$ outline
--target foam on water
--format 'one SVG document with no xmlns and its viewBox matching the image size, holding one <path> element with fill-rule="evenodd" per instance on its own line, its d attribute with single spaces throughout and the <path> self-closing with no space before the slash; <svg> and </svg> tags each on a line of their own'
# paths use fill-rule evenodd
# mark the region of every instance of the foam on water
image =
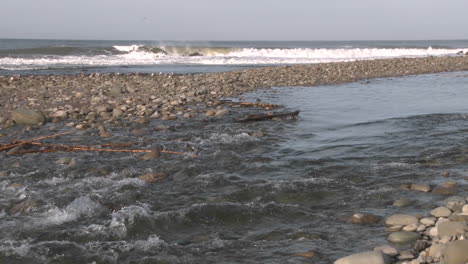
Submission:
<svg viewBox="0 0 468 264">
<path fill-rule="evenodd" d="M 352 48 L 332 49 L 318 48 L 320 49 L 302 48 L 289 49 L 243 48 L 236 49 L 209 47 L 148 47 L 140 45 L 113 46 L 121 54 L 85 56 L 61 56 L 9 57 L 0 58 L 0 69 L 7 70 L 19 70 L 75 68 L 86 67 L 124 66 L 135 65 L 178 65 L 182 64 L 195 65 L 262 65 L 319 63 L 390 58 L 436 56 L 453 55 L 460 51 L 467 52 L 468 49 L 461 49 L 409 48 Z"/>
<path fill-rule="evenodd" d="M 65 209 L 61 209 L 56 207 L 50 209 L 44 213 L 42 221 L 38 221 L 43 225 L 59 225 L 68 222 L 73 221 L 83 216 L 92 216 L 97 213 L 102 207 L 99 203 L 93 200 L 88 196 L 83 196 L 76 199 L 69 204 Z"/>
</svg>

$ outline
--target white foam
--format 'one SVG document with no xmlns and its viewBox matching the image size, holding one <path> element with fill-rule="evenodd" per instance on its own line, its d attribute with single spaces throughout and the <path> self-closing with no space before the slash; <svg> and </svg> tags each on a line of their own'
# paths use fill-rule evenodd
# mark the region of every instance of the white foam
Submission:
<svg viewBox="0 0 468 264">
<path fill-rule="evenodd" d="M 140 45 L 131 45 L 127 46 L 113 46 L 113 48 L 119 51 L 125 52 L 129 52 L 138 50 L 138 49 L 143 46 Z"/>
<path fill-rule="evenodd" d="M 44 213 L 44 217 L 43 221 L 38 221 L 44 225 L 59 225 L 68 222 L 73 221 L 83 216 L 91 216 L 97 213 L 102 206 L 98 203 L 87 196 L 77 198 L 68 205 L 65 209 L 61 209 L 56 207 L 50 209 Z"/>
<path fill-rule="evenodd" d="M 460 51 L 467 52 L 468 48 L 464 49 L 435 49 L 431 48 L 423 49 L 418 49 L 396 48 L 390 49 L 376 48 L 332 49 L 309 49 L 305 48 L 291 49 L 258 49 L 254 48 L 234 49 L 228 53 L 216 52 L 208 53 L 212 56 L 191 56 L 168 55 L 141 50 L 139 45 L 132 45 L 128 46 L 114 46 L 116 49 L 127 53 L 115 55 L 77 56 L 47 56 L 36 58 L 12 58 L 10 57 L 0 58 L 0 69 L 13 70 L 24 70 L 54 68 L 87 67 L 94 66 L 117 66 L 140 65 L 179 64 L 220 65 L 245 65 L 268 64 L 294 64 L 317 63 L 390 58 L 435 56 L 454 55 Z"/>
</svg>

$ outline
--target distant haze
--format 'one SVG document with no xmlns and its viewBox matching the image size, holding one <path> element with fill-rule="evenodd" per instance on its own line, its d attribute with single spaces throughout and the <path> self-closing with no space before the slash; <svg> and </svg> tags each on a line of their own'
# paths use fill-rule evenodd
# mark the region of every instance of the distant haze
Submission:
<svg viewBox="0 0 468 264">
<path fill-rule="evenodd" d="M 0 21 L 0 38 L 82 39 L 157 40 L 402 40 L 425 39 L 468 39 L 468 0 L 393 0 L 389 1 L 377 0 L 234 0 L 229 1 L 217 0 L 80 0 L 6 0 L 2 2 Z"/>
</svg>

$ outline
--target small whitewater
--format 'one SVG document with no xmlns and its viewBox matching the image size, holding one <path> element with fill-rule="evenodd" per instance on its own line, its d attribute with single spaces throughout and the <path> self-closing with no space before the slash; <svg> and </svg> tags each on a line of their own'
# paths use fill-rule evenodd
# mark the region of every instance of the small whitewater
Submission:
<svg viewBox="0 0 468 264">
<path fill-rule="evenodd" d="M 439 56 L 451 56 L 468 53 L 468 48 L 438 47 L 434 48 L 430 46 L 406 47 L 358 47 L 346 45 L 331 48 L 326 45 L 314 47 L 277 47 L 262 47 L 248 46 L 242 47 L 228 46 L 178 45 L 147 45 L 131 44 L 129 45 L 118 45 L 98 47 L 94 46 L 86 47 L 61 45 L 18 49 L 11 48 L 7 49 L 0 49 L 0 70 L 9 71 L 16 71 L 50 69 L 73 69 L 101 67 L 123 67 L 169 65 L 181 66 L 186 65 L 279 65 L 336 62 L 393 58 Z"/>
</svg>

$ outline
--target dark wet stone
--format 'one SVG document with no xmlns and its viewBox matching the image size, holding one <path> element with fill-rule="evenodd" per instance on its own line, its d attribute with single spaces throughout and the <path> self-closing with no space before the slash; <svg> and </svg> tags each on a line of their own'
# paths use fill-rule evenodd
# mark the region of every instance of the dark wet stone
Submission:
<svg viewBox="0 0 468 264">
<path fill-rule="evenodd" d="M 161 156 L 161 146 L 157 145 L 151 148 L 151 152 L 149 152 L 140 157 L 141 160 L 148 160 L 159 159 Z"/>
<path fill-rule="evenodd" d="M 357 214 L 353 214 L 351 218 L 351 222 L 354 224 L 362 224 L 360 225 L 374 224 L 378 223 L 380 221 L 380 217 L 373 215 L 369 214 L 355 213 Z"/>
<path fill-rule="evenodd" d="M 11 207 L 11 208 L 9 211 L 10 214 L 13 215 L 20 213 L 26 213 L 30 211 L 35 207 L 36 203 L 35 201 L 27 199 L 20 202 Z"/>
<path fill-rule="evenodd" d="M 454 188 L 442 186 L 436 186 L 432 191 L 433 194 L 440 195 L 452 195 L 456 194 L 456 192 Z"/>
</svg>

